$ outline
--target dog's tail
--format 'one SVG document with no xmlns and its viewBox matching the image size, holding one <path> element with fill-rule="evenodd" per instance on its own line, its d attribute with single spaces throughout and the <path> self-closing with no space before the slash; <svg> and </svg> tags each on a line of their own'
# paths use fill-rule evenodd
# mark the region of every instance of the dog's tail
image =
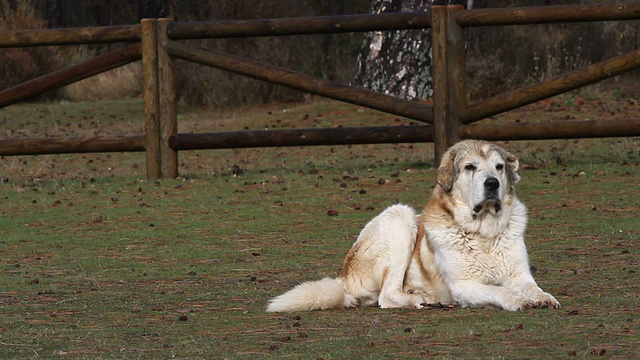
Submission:
<svg viewBox="0 0 640 360">
<path fill-rule="evenodd" d="M 355 297 L 345 292 L 340 279 L 325 278 L 321 280 L 302 283 L 285 293 L 270 300 L 266 312 L 289 312 L 314 310 L 337 309 L 356 306 L 358 302 Z"/>
</svg>

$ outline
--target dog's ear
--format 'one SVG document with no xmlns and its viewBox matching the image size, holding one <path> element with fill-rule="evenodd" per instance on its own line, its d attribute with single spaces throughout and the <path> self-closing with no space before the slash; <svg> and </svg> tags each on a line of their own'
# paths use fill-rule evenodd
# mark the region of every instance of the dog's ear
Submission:
<svg viewBox="0 0 640 360">
<path fill-rule="evenodd" d="M 457 170 L 455 162 L 456 153 L 454 148 L 451 148 L 443 154 L 440 165 L 438 169 L 437 180 L 437 184 L 441 187 L 447 192 L 450 192 L 453 186 L 453 184 L 457 176 Z"/>
<path fill-rule="evenodd" d="M 519 168 L 519 162 L 516 156 L 512 154 L 507 152 L 505 157 L 507 164 L 507 173 L 509 182 L 512 186 L 516 184 L 520 180 L 520 176 L 518 172 Z"/>
</svg>

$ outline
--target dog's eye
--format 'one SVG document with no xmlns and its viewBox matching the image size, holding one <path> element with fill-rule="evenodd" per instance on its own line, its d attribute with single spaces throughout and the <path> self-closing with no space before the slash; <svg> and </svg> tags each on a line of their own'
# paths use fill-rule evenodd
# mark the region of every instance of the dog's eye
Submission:
<svg viewBox="0 0 640 360">
<path fill-rule="evenodd" d="M 504 164 L 497 164 L 496 166 L 496 170 L 501 171 L 504 169 Z"/>
<path fill-rule="evenodd" d="M 475 171 L 477 169 L 475 165 L 471 164 L 467 164 L 465 167 L 465 170 L 470 171 Z"/>
</svg>

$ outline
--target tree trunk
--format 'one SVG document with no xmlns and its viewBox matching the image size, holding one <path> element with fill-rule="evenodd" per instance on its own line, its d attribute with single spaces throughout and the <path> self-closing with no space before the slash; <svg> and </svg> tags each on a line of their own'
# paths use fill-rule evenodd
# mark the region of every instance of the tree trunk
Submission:
<svg viewBox="0 0 640 360">
<path fill-rule="evenodd" d="M 431 74 L 432 53 L 431 48 L 431 29 L 421 29 L 423 30 L 377 31 L 368 33 L 365 39 L 359 55 L 356 73 L 351 84 L 378 92 L 410 100 L 431 98 L 433 91 L 433 80 Z M 446 5 L 461 4 L 470 7 L 474 0 L 373 0 L 372 13 L 429 11 L 432 5 Z"/>
<path fill-rule="evenodd" d="M 48 21 L 48 28 L 58 28 L 62 27 L 61 14 L 61 0 L 46 0 L 46 10 Z"/>
<path fill-rule="evenodd" d="M 148 18 L 161 18 L 174 17 L 177 6 L 178 0 L 138 0 L 139 10 L 139 19 Z"/>
<path fill-rule="evenodd" d="M 430 69 L 432 60 L 430 34 L 430 29 L 420 29 L 422 30 L 376 31 L 368 33 L 364 41 L 358 60 L 357 71 L 352 81 L 352 85 L 369 89 L 373 91 L 406 99 L 422 99 L 431 98 L 433 91 L 433 81 L 430 73 Z M 391 12 L 427 11 L 431 8 L 433 0 L 373 0 L 372 12 L 377 14 Z"/>
</svg>

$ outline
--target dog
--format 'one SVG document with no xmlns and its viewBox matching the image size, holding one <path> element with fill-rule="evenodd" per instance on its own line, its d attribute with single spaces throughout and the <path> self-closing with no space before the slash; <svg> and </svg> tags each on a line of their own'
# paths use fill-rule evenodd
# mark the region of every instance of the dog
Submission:
<svg viewBox="0 0 640 360">
<path fill-rule="evenodd" d="M 465 140 L 454 145 L 445 152 L 437 172 L 437 181 L 431 197 L 421 214 L 417 214 L 411 207 L 401 204 L 390 206 L 365 226 L 345 258 L 342 270 L 338 277 L 303 283 L 285 293 L 270 300 L 266 312 L 290 312 L 378 305 L 382 308 L 419 308 L 448 305 L 475 308 L 490 307 L 511 311 L 517 311 L 532 308 L 559 308 L 560 304 L 552 295 L 540 289 L 531 274 L 524 239 L 527 217 L 526 207 L 516 196 L 514 186 L 520 179 L 518 171 L 519 163 L 516 157 L 497 145 L 485 141 Z"/>
</svg>

